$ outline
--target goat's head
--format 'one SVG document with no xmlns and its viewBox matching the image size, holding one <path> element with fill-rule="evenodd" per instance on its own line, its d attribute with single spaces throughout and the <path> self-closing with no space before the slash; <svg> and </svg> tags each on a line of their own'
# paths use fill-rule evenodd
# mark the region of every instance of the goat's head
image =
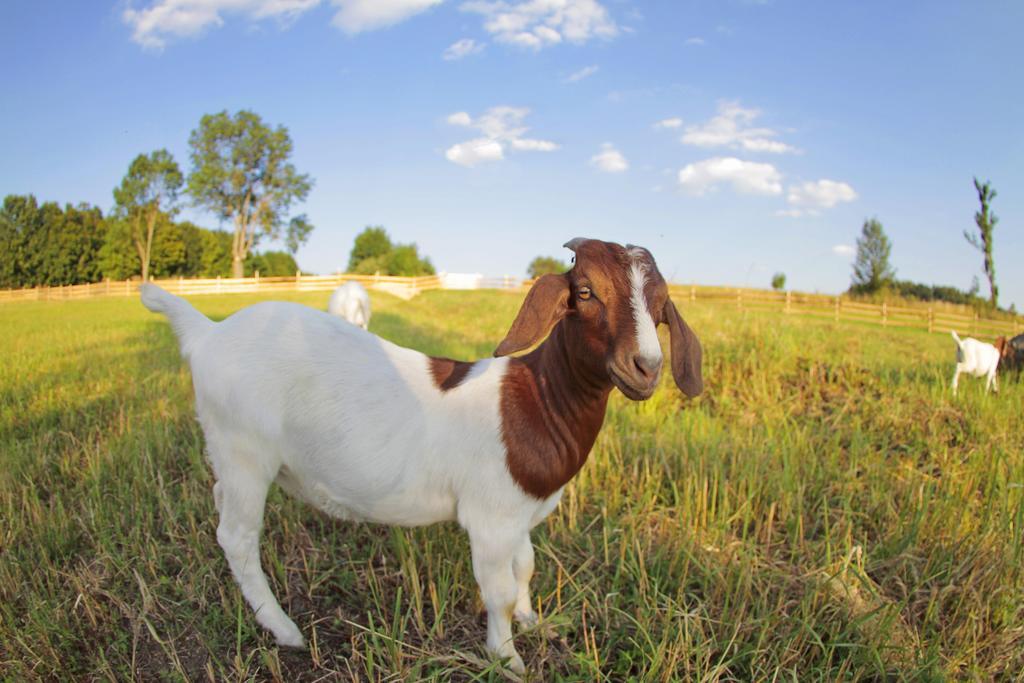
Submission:
<svg viewBox="0 0 1024 683">
<path fill-rule="evenodd" d="M 650 253 L 644 248 L 576 237 L 564 245 L 576 253 L 574 267 L 565 274 L 542 276 L 532 287 L 508 334 L 495 351 L 498 357 L 531 347 L 542 339 L 555 324 L 564 319 L 566 337 L 579 352 L 573 360 L 608 380 L 634 401 L 649 398 L 658 383 L 663 357 L 656 331 L 657 324 L 666 323 L 670 330 L 672 372 L 677 385 L 688 396 L 697 396 L 702 390 L 701 361 L 702 351 L 698 339 L 682 318 L 669 297 L 668 288 Z"/>
</svg>

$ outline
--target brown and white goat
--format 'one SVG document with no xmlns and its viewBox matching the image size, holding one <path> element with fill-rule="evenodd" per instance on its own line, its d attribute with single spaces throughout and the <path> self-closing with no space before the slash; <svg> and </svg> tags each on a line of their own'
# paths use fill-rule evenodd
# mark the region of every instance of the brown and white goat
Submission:
<svg viewBox="0 0 1024 683">
<path fill-rule="evenodd" d="M 525 625 L 537 622 L 528 589 L 535 562 L 529 531 L 554 509 L 566 484 L 584 464 L 604 419 L 608 397 L 614 386 L 632 400 L 648 399 L 658 384 L 663 359 L 655 327 L 664 322 L 670 329 L 672 373 L 679 388 L 690 397 L 702 391 L 701 346 L 669 297 L 667 286 L 647 249 L 576 238 L 565 245 L 576 253 L 575 267 L 563 275 L 544 275 L 534 284 L 493 359 L 467 362 L 432 357 L 398 346 L 322 312 L 297 304 L 270 302 L 250 306 L 215 324 L 183 300 L 147 283 L 142 288 L 142 301 L 149 309 L 167 314 L 191 367 L 198 415 L 217 482 L 212 493 L 220 518 L 216 537 L 256 618 L 282 645 L 303 646 L 303 635 L 275 600 L 260 565 L 259 542 L 267 491 L 272 482 L 323 511 L 339 518 L 408 526 L 455 520 L 469 533 L 473 569 L 488 613 L 487 648 L 520 672 L 525 667 L 512 642 L 511 617 Z M 525 356 L 507 357 L 542 342 Z"/>
</svg>

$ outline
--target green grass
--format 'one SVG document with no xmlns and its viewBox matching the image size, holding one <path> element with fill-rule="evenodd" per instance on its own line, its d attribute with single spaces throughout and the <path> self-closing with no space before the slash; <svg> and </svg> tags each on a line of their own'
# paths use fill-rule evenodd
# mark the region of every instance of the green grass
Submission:
<svg viewBox="0 0 1024 683">
<path fill-rule="evenodd" d="M 979 379 L 963 378 L 958 400 L 949 393 L 954 348 L 946 336 L 684 303 L 684 313 L 704 343 L 706 391 L 698 401 L 684 402 L 667 377 L 651 401 L 632 404 L 616 393 L 593 454 L 553 515 L 533 533 L 537 549 L 536 600 L 555 637 L 528 631 L 517 639 L 533 680 L 1024 680 L 1024 385 L 1004 377 L 1001 395 L 987 396 Z M 192 409 L 190 378 L 167 324 L 134 300 L 69 302 L 0 305 L 0 679 L 214 679 L 499 680 L 503 675 L 484 661 L 485 632 L 465 538 L 453 524 L 409 530 L 337 522 L 275 492 L 269 501 L 262 554 L 273 589 L 312 644 L 306 653 L 278 649 L 245 605 L 216 543 L 211 479 Z M 430 292 L 410 302 L 374 294 L 373 332 L 428 353 L 470 358 L 490 355 L 522 299 L 510 293 Z M 218 319 L 255 300 L 245 296 L 195 297 L 199 309 Z M 322 308 L 327 293 L 287 297 Z"/>
</svg>

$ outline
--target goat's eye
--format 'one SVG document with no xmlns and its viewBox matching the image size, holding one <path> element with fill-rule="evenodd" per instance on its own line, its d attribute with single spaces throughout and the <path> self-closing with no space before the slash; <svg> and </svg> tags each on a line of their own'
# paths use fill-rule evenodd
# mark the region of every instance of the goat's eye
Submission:
<svg viewBox="0 0 1024 683">
<path fill-rule="evenodd" d="M 583 286 L 578 289 L 578 295 L 581 300 L 587 300 L 591 298 L 591 292 L 590 288 L 586 286 Z"/>
</svg>

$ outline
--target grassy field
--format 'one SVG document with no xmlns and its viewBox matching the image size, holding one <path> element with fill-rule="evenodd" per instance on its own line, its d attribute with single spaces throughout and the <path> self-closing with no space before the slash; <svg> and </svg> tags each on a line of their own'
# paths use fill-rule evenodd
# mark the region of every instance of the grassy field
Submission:
<svg viewBox="0 0 1024 683">
<path fill-rule="evenodd" d="M 685 403 L 667 376 L 652 400 L 635 405 L 616 393 L 594 452 L 557 511 L 533 533 L 538 555 L 533 594 L 554 633 L 524 632 L 518 645 L 534 680 L 624 681 L 1024 680 L 1024 384 L 1004 379 L 1000 396 L 985 396 L 981 379 L 963 378 L 958 400 L 949 394 L 954 348 L 948 337 L 696 304 L 683 311 L 704 343 L 706 392 L 700 399 Z M 334 521 L 274 491 L 268 506 L 262 556 L 274 591 L 310 641 L 308 652 L 279 650 L 245 606 L 215 539 L 216 518 L 200 432 L 193 417 L 190 379 L 167 323 L 131 299 L 19 304 L 0 306 L 0 679 L 289 680 L 501 680 L 483 655 L 484 623 L 463 535 L 453 524 L 408 531 Z M 375 294 L 372 330 L 403 345 L 463 359 L 489 355 L 517 310 L 521 294 L 430 292 L 410 302 Z M 254 300 L 241 295 L 193 299 L 202 311 L 219 319 Z M 319 307 L 326 305 L 326 293 L 287 297 Z"/>
</svg>

